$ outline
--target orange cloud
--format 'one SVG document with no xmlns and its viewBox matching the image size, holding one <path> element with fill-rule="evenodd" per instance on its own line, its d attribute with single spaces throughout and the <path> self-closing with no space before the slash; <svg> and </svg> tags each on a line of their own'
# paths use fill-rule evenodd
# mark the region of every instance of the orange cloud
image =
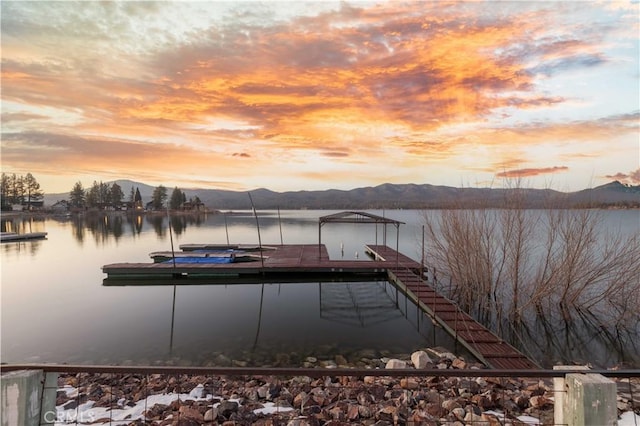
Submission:
<svg viewBox="0 0 640 426">
<path fill-rule="evenodd" d="M 192 22 L 198 26 L 157 31 L 155 26 L 177 25 L 192 4 L 177 2 L 141 4 L 81 3 L 74 15 L 45 3 L 39 8 L 28 2 L 13 2 L 3 12 L 2 100 L 15 109 L 3 115 L 3 161 L 15 168 L 50 170 L 54 160 L 62 172 L 108 169 L 114 173 L 154 175 L 159 163 L 167 175 L 197 181 L 214 170 L 238 182 L 268 161 L 283 168 L 309 159 L 335 164 L 336 174 L 304 170 L 306 176 L 321 182 L 365 164 L 381 164 L 419 174 L 425 164 L 449 167 L 457 172 L 471 170 L 492 174 L 501 166 L 513 173 L 536 175 L 566 170 L 561 168 L 517 168 L 541 161 L 530 154 L 538 146 L 560 145 L 555 158 L 565 164 L 582 156 L 595 156 L 609 148 L 604 143 L 638 132 L 638 113 L 558 120 L 550 115 L 535 120 L 526 115 L 563 108 L 572 95 L 545 85 L 549 79 L 574 69 L 583 70 L 612 64 L 604 38 L 610 23 L 564 22 L 574 11 L 570 5 L 508 4 L 501 14 L 487 13 L 484 3 L 384 3 L 374 6 L 343 3 L 299 16 L 262 14 L 269 6 L 249 10 L 241 4 L 226 13 L 222 24 L 213 16 Z M 361 168 L 358 176 L 380 178 L 377 170 Z M 214 2 L 196 7 L 223 7 Z"/>
</svg>

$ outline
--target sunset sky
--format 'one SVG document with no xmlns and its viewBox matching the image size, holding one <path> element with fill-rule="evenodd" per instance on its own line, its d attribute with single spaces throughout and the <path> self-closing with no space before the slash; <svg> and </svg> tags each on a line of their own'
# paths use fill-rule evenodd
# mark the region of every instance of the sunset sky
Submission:
<svg viewBox="0 0 640 426">
<path fill-rule="evenodd" d="M 191 2 L 1 1 L 2 113 L 1 165 L 3 173 L 33 174 L 46 193 L 69 192 L 78 180 L 87 188 L 95 182 L 124 178 L 166 187 L 248 190 L 264 187 L 277 191 L 356 188 L 389 182 L 497 188 L 513 177 L 522 177 L 525 186 L 573 191 L 614 181 L 640 185 L 640 6 L 637 1 L 387 2 L 287 2 L 277 1 Z"/>
</svg>

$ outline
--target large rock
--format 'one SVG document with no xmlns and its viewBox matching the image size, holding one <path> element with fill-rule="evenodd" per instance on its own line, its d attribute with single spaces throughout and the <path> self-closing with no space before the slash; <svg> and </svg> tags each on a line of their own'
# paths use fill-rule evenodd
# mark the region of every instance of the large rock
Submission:
<svg viewBox="0 0 640 426">
<path fill-rule="evenodd" d="M 470 412 L 465 415 L 464 420 L 467 424 L 472 424 L 475 426 L 490 426 L 489 422 L 486 418 L 481 415 L 475 414 Z"/>
<path fill-rule="evenodd" d="M 217 408 L 218 408 L 218 412 L 223 416 L 228 418 L 232 413 L 237 412 L 238 408 L 238 403 L 234 401 L 222 401 Z"/>
<path fill-rule="evenodd" d="M 386 364 L 385 367 L 387 369 L 406 369 L 408 364 L 404 361 L 397 359 L 389 359 Z"/>
<path fill-rule="evenodd" d="M 414 378 L 410 377 L 408 378 L 401 378 L 400 383 L 401 388 L 405 389 L 414 390 L 419 388 L 420 386 L 419 382 Z"/>
<path fill-rule="evenodd" d="M 218 415 L 218 411 L 217 407 L 214 407 L 207 410 L 204 415 L 204 421 L 207 422 L 212 422 L 216 419 Z"/>
<path fill-rule="evenodd" d="M 467 367 L 467 363 L 462 359 L 460 358 L 456 358 L 452 360 L 452 365 L 451 363 L 452 368 L 457 369 L 464 369 Z"/>
<path fill-rule="evenodd" d="M 204 419 L 203 415 L 196 409 L 189 406 L 184 405 L 180 407 L 179 412 L 180 417 L 186 419 L 191 420 L 202 423 Z"/>
<path fill-rule="evenodd" d="M 297 408 L 301 407 L 308 402 L 310 398 L 308 394 L 306 392 L 302 391 L 295 396 L 293 400 L 293 406 Z"/>
<path fill-rule="evenodd" d="M 435 356 L 441 359 L 446 359 L 452 361 L 457 358 L 456 356 L 447 349 L 440 347 L 434 347 L 432 348 L 427 348 L 426 350 Z"/>
<path fill-rule="evenodd" d="M 411 357 L 411 361 L 413 365 L 416 369 L 423 369 L 427 367 L 432 361 L 428 355 L 425 351 L 417 351 L 412 353 Z"/>
</svg>

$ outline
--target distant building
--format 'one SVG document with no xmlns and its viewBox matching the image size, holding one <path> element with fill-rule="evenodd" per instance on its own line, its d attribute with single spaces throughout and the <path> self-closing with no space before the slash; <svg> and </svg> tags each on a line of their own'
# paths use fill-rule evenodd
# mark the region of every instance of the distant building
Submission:
<svg viewBox="0 0 640 426">
<path fill-rule="evenodd" d="M 204 211 L 205 207 L 204 203 L 197 201 L 187 201 L 182 204 L 182 209 L 185 211 Z"/>
<path fill-rule="evenodd" d="M 66 200 L 62 200 L 55 203 L 51 206 L 51 211 L 56 214 L 64 214 L 69 212 L 71 207 L 69 202 Z"/>
</svg>

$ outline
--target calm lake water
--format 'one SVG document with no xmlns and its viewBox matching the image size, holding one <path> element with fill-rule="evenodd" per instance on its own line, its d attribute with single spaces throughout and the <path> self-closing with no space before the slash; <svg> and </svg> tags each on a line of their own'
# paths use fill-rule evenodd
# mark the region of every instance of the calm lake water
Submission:
<svg viewBox="0 0 640 426">
<path fill-rule="evenodd" d="M 1 244 L 1 362 L 37 362 L 119 364 L 159 364 L 208 365 L 242 359 L 251 365 L 298 364 L 307 356 L 329 359 L 337 354 L 354 359 L 370 354 L 377 356 L 406 353 L 425 347 L 440 346 L 461 353 L 452 338 L 423 316 L 386 281 L 345 283 L 338 282 L 190 285 L 105 286 L 102 265 L 123 262 L 150 262 L 149 252 L 171 250 L 171 238 L 176 251 L 181 243 L 259 244 L 255 218 L 249 211 L 172 219 L 172 234 L 168 229 L 166 216 L 88 218 L 2 219 L 2 231 L 48 232 L 47 240 Z M 561 362 L 590 362 L 596 366 L 627 365 L 639 366 L 637 325 L 628 335 L 613 341 L 585 324 L 555 324 L 534 324 L 513 342 L 546 366 Z M 322 239 L 332 259 L 365 259 L 364 244 L 376 243 L 396 247 L 396 227 L 347 224 L 327 224 L 322 227 Z M 318 218 L 336 211 L 259 211 L 260 236 L 263 244 L 318 243 Z M 423 212 L 410 210 L 371 212 L 402 221 L 398 237 L 400 251 L 419 261 L 421 256 Z M 639 228 L 638 210 L 606 212 L 605 226 Z"/>
</svg>

